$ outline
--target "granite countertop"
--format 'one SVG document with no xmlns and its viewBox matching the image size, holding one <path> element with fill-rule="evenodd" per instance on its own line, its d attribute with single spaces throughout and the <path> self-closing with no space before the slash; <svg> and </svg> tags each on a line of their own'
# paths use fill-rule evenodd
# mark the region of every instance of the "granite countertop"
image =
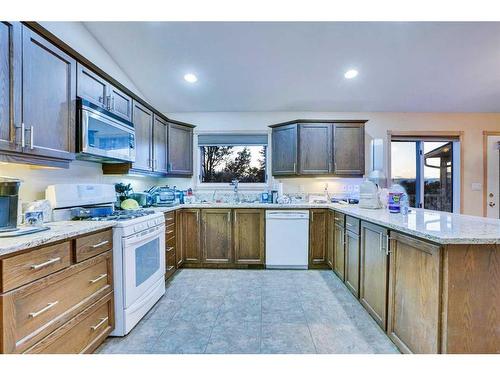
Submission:
<svg viewBox="0 0 500 375">
<path fill-rule="evenodd" d="M 440 244 L 500 244 L 500 220 L 459 214 L 412 208 L 407 216 L 389 213 L 387 209 L 366 209 L 360 208 L 356 205 L 334 204 L 314 204 L 304 203 L 282 204 L 250 203 L 195 203 L 172 207 L 157 207 L 153 209 L 162 212 L 166 212 L 181 208 L 253 208 L 276 209 L 300 209 L 323 208 L 331 209 L 404 233 Z"/>
<path fill-rule="evenodd" d="M 43 245 L 81 235 L 108 228 L 113 227 L 115 223 L 112 221 L 61 221 L 57 222 L 45 223 L 50 229 L 45 231 L 16 237 L 0 238 L 0 256 L 7 255 L 18 251 Z"/>
<path fill-rule="evenodd" d="M 158 212 L 170 212 L 182 208 L 251 208 L 274 209 L 306 209 L 319 208 L 332 209 L 400 232 L 405 233 L 440 244 L 500 244 L 500 220 L 421 209 L 414 209 L 406 216 L 399 214 L 392 214 L 384 209 L 373 210 L 360 208 L 356 205 L 332 204 L 313 204 L 305 203 L 283 204 L 249 203 L 195 203 L 168 207 L 156 207 L 148 208 Z M 58 241 L 114 226 L 115 222 L 111 221 L 63 221 L 47 223 L 51 230 L 23 236 L 7 238 L 0 238 L 0 257 L 18 251 Z"/>
</svg>

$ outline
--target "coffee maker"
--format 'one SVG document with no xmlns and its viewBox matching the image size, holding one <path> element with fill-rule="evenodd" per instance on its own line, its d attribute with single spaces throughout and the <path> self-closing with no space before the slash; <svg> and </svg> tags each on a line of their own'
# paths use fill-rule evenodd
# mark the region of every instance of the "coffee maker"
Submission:
<svg viewBox="0 0 500 375">
<path fill-rule="evenodd" d="M 11 231 L 17 229 L 18 206 L 19 188 L 21 181 L 14 178 L 4 177 L 0 177 L 0 232 Z"/>
</svg>

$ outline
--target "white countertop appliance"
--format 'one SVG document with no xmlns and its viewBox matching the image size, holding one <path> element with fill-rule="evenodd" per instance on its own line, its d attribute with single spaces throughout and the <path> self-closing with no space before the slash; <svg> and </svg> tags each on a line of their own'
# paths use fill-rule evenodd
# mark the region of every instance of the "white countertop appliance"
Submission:
<svg viewBox="0 0 500 375">
<path fill-rule="evenodd" d="M 309 227 L 309 211 L 305 210 L 266 210 L 266 268 L 287 269 L 308 269 Z"/>
<path fill-rule="evenodd" d="M 77 213 L 79 219 L 88 220 L 109 220 L 116 221 L 113 231 L 113 264 L 115 323 L 115 329 L 110 335 L 115 336 L 125 336 L 133 328 L 161 297 L 165 292 L 165 227 L 163 214 L 148 210 L 111 211 L 116 199 L 113 185 L 93 184 L 66 184 L 49 186 L 45 192 L 54 210 L 54 217 L 60 220 L 71 220 Z"/>
<path fill-rule="evenodd" d="M 360 186 L 360 192 L 359 207 L 361 208 L 376 209 L 383 208 L 380 201 L 378 188 L 376 184 L 366 179 Z"/>
</svg>

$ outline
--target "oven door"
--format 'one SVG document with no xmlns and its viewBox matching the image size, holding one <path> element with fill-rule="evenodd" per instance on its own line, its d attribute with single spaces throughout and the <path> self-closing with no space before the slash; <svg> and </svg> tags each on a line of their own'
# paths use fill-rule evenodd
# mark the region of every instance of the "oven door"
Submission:
<svg viewBox="0 0 500 375">
<path fill-rule="evenodd" d="M 123 275 L 124 297 L 125 308 L 127 308 L 148 291 L 160 279 L 164 279 L 165 269 L 165 226 L 161 225 L 143 231 L 123 239 Z"/>
<path fill-rule="evenodd" d="M 101 112 L 89 107 L 81 106 L 81 126 L 80 131 L 81 135 L 81 152 L 88 155 L 99 156 L 105 158 L 135 162 L 135 132 L 133 127 Z"/>
</svg>

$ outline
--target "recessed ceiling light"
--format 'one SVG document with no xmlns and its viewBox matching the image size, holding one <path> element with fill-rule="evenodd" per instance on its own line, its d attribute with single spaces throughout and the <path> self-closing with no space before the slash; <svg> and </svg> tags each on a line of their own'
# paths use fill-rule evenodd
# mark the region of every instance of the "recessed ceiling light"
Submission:
<svg viewBox="0 0 500 375">
<path fill-rule="evenodd" d="M 197 76 L 191 73 L 188 73 L 184 75 L 185 82 L 186 81 L 190 83 L 194 83 L 197 82 L 198 79 Z"/>
<path fill-rule="evenodd" d="M 344 76 L 346 79 L 350 79 L 354 78 L 358 75 L 358 71 L 354 69 L 349 69 L 351 70 L 346 71 L 344 75 Z"/>
</svg>

